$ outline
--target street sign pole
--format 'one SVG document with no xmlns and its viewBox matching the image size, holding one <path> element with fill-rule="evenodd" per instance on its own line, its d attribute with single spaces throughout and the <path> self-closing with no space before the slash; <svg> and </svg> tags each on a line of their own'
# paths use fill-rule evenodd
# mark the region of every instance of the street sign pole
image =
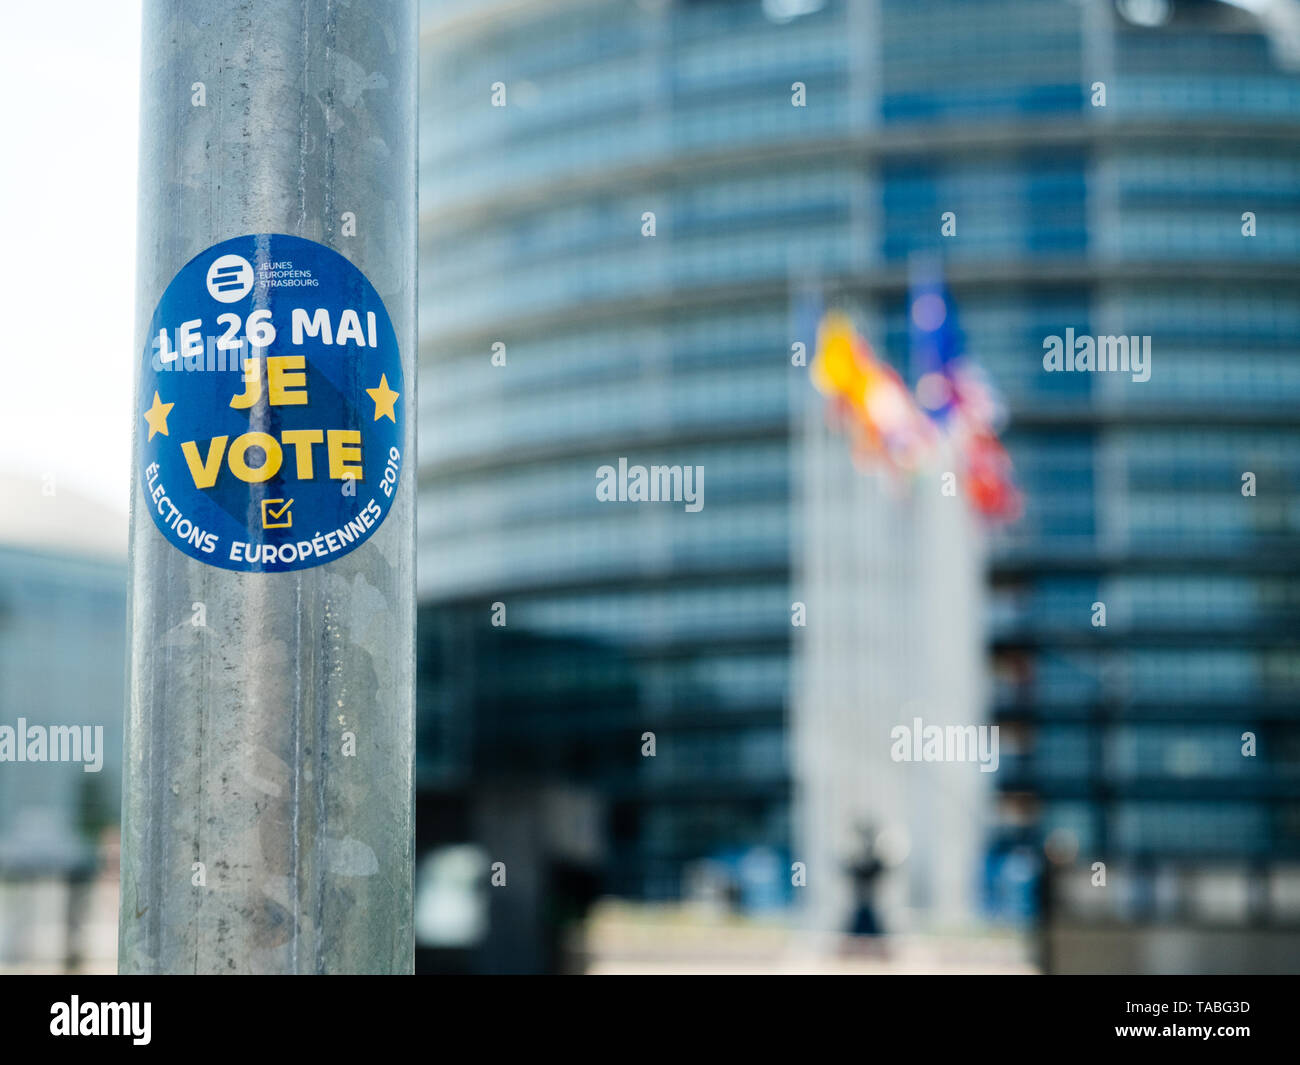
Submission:
<svg viewBox="0 0 1300 1065">
<path fill-rule="evenodd" d="M 146 0 L 143 30 L 135 416 L 130 562 L 129 702 L 126 721 L 119 968 L 130 973 L 403 973 L 412 969 L 417 17 L 414 0 L 344 3 L 337 0 Z"/>
</svg>

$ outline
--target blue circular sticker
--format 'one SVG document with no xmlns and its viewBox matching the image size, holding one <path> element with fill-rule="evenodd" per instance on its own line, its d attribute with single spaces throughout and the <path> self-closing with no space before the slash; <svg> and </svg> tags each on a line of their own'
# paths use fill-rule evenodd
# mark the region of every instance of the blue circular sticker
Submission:
<svg viewBox="0 0 1300 1065">
<path fill-rule="evenodd" d="M 336 559 L 363 544 L 382 523 L 396 494 L 401 470 L 406 398 L 396 335 L 382 302 L 367 278 L 341 254 L 319 243 L 290 235 L 258 233 L 221 242 L 189 261 L 169 284 L 152 318 L 138 397 L 142 489 L 155 525 L 177 549 L 200 561 L 229 570 L 275 572 L 313 567 Z"/>
</svg>

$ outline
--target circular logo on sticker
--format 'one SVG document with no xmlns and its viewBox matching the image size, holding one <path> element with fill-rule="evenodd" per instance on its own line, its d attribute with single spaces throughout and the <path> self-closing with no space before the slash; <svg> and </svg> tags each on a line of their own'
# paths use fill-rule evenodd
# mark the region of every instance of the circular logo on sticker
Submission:
<svg viewBox="0 0 1300 1065">
<path fill-rule="evenodd" d="M 406 400 L 396 335 L 381 299 L 364 275 L 341 254 L 316 242 L 283 234 L 256 234 L 224 241 L 189 261 L 167 287 L 151 321 L 138 399 L 142 490 L 157 528 L 176 548 L 195 559 L 230 570 L 272 573 L 321 565 L 358 548 L 377 530 L 391 507 L 400 479 Z"/>
<path fill-rule="evenodd" d="M 209 294 L 221 303 L 230 303 L 244 298 L 253 286 L 253 269 L 248 260 L 239 255 L 229 254 L 214 258 L 208 269 L 206 279 Z"/>
</svg>

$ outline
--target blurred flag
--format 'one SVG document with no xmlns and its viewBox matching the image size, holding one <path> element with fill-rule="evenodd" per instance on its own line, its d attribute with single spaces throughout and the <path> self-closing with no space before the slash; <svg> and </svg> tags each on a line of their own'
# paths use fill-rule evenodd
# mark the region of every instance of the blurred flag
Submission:
<svg viewBox="0 0 1300 1065">
<path fill-rule="evenodd" d="M 853 437 L 855 456 L 859 461 L 882 464 L 896 473 L 913 470 L 933 445 L 935 430 L 918 408 L 902 379 L 889 365 L 878 359 L 866 340 L 857 333 L 846 313 L 831 310 L 824 315 L 817 330 L 817 348 L 810 374 L 815 387 L 829 398 L 832 412 Z"/>
<path fill-rule="evenodd" d="M 1015 521 L 1023 511 L 1023 498 L 1015 484 L 1011 460 L 997 436 L 1006 414 L 995 390 L 975 361 L 965 354 L 956 308 L 936 264 L 913 264 L 910 281 L 908 308 L 912 371 L 916 378 L 917 403 L 947 435 L 964 467 L 962 479 L 968 499 L 980 514 L 997 521 Z"/>
</svg>

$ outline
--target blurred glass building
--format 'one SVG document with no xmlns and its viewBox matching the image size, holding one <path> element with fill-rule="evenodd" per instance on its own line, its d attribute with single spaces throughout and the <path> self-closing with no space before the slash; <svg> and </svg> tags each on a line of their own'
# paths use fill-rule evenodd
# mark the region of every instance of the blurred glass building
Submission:
<svg viewBox="0 0 1300 1065">
<path fill-rule="evenodd" d="M 793 429 L 811 388 L 791 346 L 813 342 L 795 310 L 802 292 L 854 307 L 879 350 L 907 365 L 907 262 L 917 252 L 942 256 L 970 350 L 989 371 L 1011 407 L 1010 445 L 1028 501 L 1024 519 L 992 543 L 986 604 L 993 707 L 1005 750 L 988 840 L 989 904 L 1006 915 L 1098 907 L 1070 888 L 1095 860 L 1125 871 L 1106 918 L 1296 919 L 1298 890 L 1283 866 L 1300 860 L 1300 414 L 1300 84 L 1295 3 L 1200 0 L 424 0 L 421 104 L 420 749 L 423 847 L 492 838 L 478 795 L 514 794 L 514 809 L 559 781 L 582 796 L 596 839 L 561 847 L 542 878 L 577 900 L 599 890 L 646 899 L 678 898 L 706 858 L 718 869 L 774 868 L 771 883 L 733 877 L 742 904 L 786 901 L 799 770 L 791 753 L 792 565 L 802 535 Z M 597 501 L 597 469 L 620 461 L 704 467 L 704 509 Z M 1044 338 L 1075 334 L 1151 336 L 1151 376 L 1043 372 Z M 1044 841 L 1069 876 L 1065 888 L 1036 889 Z"/>
<path fill-rule="evenodd" d="M 0 698 L 0 724 L 14 748 L 37 749 L 46 761 L 17 761 L 17 750 L 6 750 L 0 765 L 0 968 L 39 971 L 59 966 L 111 971 L 116 955 L 116 850 L 120 803 L 125 651 L 126 515 L 57 485 L 54 480 L 0 475 Z M 16 737 L 74 727 L 93 744 L 97 727 L 102 741 L 93 748 L 61 742 L 59 752 L 82 760 L 57 762 L 53 743 L 32 748 Z"/>
</svg>

